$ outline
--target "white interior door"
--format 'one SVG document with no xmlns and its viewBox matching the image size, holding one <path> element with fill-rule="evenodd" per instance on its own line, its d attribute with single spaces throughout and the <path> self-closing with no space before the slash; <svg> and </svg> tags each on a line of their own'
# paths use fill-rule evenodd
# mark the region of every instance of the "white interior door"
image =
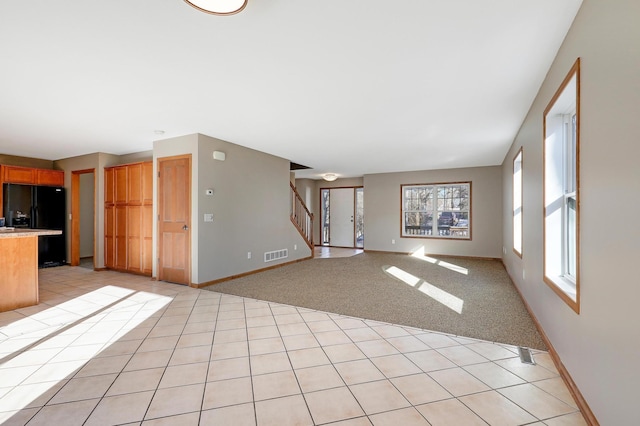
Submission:
<svg viewBox="0 0 640 426">
<path fill-rule="evenodd" d="M 354 247 L 354 188 L 336 188 L 330 190 L 330 214 L 329 218 L 330 236 L 330 245 L 340 247 Z"/>
</svg>

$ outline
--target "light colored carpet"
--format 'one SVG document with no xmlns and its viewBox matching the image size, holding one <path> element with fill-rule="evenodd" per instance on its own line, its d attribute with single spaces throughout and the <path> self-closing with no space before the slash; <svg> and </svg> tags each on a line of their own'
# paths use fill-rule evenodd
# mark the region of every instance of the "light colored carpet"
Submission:
<svg viewBox="0 0 640 426">
<path fill-rule="evenodd" d="M 366 252 L 349 258 L 313 259 L 206 287 L 208 290 L 391 323 L 537 349 L 547 349 L 520 297 L 500 261 L 494 260 L 459 258 L 445 258 L 435 259 L 398 254 Z"/>
</svg>

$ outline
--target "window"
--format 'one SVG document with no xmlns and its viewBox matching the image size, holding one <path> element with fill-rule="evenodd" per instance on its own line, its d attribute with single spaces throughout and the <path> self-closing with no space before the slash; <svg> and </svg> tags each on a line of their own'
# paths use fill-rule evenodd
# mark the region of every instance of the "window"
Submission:
<svg viewBox="0 0 640 426">
<path fill-rule="evenodd" d="M 329 215 L 330 211 L 330 189 L 321 189 L 321 219 L 320 223 L 321 231 L 321 245 L 329 245 L 330 241 Z"/>
<path fill-rule="evenodd" d="M 401 185 L 402 199 L 402 225 L 401 236 L 406 237 L 425 237 L 463 239 L 471 239 L 470 209 L 471 201 L 471 182 L 460 183 Z"/>
<path fill-rule="evenodd" d="M 544 281 L 575 311 L 579 313 L 579 154 L 580 115 L 579 94 L 580 84 L 579 67 L 580 63 L 578 59 L 545 110 L 544 116 Z"/>
<path fill-rule="evenodd" d="M 360 187 L 355 188 L 356 193 L 356 207 L 355 240 L 357 248 L 364 248 L 364 188 Z"/>
<path fill-rule="evenodd" d="M 522 227 L 523 223 L 522 208 L 522 164 L 523 152 L 521 147 L 513 161 L 513 198 L 512 202 L 513 206 L 513 251 L 520 257 L 522 257 Z"/>
</svg>

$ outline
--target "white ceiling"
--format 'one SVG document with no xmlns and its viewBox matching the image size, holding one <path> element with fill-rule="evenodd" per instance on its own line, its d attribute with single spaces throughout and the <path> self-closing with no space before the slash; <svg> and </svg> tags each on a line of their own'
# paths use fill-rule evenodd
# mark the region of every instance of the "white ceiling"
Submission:
<svg viewBox="0 0 640 426">
<path fill-rule="evenodd" d="M 494 165 L 502 162 L 581 4 L 581 0 L 250 0 L 245 10 L 234 16 L 214 16 L 200 12 L 180 0 L 36 0 L 28 1 L 0 0 L 0 153 L 53 160 L 97 152 L 121 154 L 150 150 L 155 139 L 200 133 L 273 154 L 314 168 L 297 175 L 316 178 L 328 171 L 346 177 L 383 172 Z M 153 130 L 166 131 L 158 137 Z"/>
</svg>

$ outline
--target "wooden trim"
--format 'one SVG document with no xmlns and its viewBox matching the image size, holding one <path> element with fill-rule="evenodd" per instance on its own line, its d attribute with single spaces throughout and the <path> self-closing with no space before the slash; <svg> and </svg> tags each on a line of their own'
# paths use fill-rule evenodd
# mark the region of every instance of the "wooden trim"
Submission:
<svg viewBox="0 0 640 426">
<path fill-rule="evenodd" d="M 443 258 L 460 259 L 477 260 L 498 261 L 502 261 L 502 258 L 496 257 L 472 256 L 452 255 L 444 254 L 424 253 L 425 256 Z M 410 256 L 414 254 L 413 252 L 405 252 L 387 251 L 375 250 L 361 249 L 368 253 L 393 254 L 408 255 Z"/>
<path fill-rule="evenodd" d="M 275 269 L 285 266 L 297 263 L 304 261 L 314 259 L 313 255 L 311 256 L 267 267 L 227 277 L 198 284 L 194 283 L 190 283 L 190 287 L 197 288 L 202 288 L 208 286 L 217 284 L 248 276 Z"/>
<path fill-rule="evenodd" d="M 523 148 L 522 145 L 514 157 L 512 163 L 513 168 L 512 171 L 512 196 L 513 194 L 513 175 L 515 175 L 515 164 L 516 160 L 520 155 L 520 170 L 521 176 L 520 181 L 521 185 L 520 190 L 520 225 L 521 233 L 520 237 L 521 243 L 521 251 L 517 251 L 514 246 L 512 248 L 513 252 L 520 258 L 523 259 L 524 239 L 524 232 L 523 225 L 524 227 L 523 214 L 523 202 L 524 198 L 523 193 L 524 186 L 523 181 L 523 165 L 524 165 L 523 161 L 524 157 L 523 152 Z M 512 233 L 513 231 L 513 205 L 515 200 L 512 199 Z M 512 235 L 512 246 L 513 242 L 514 235 Z"/>
<path fill-rule="evenodd" d="M 543 186 L 542 184 L 543 195 L 543 280 L 576 314 L 580 314 L 580 256 L 581 252 L 580 247 L 580 206 L 581 202 L 580 191 L 580 129 L 581 125 L 580 110 L 580 58 L 578 57 L 559 87 L 554 94 L 544 111 L 543 116 L 542 148 L 543 160 Z M 553 280 L 547 273 L 546 238 L 546 220 L 547 216 L 546 201 L 546 132 L 547 134 L 546 117 L 553 106 L 575 74 L 576 80 L 576 145 L 576 196 L 577 200 L 576 215 L 576 300 L 571 299 Z"/>
<path fill-rule="evenodd" d="M 586 400 L 581 393 L 578 387 L 572 378 L 569 372 L 563 364 L 558 354 L 534 313 L 518 287 L 512 277 L 503 261 L 502 264 L 510 279 L 513 286 L 518 293 L 534 323 L 544 342 L 548 348 L 549 353 L 561 377 L 565 383 L 586 422 L 591 426 L 599 426 L 599 422 L 590 408 Z"/>
</svg>

